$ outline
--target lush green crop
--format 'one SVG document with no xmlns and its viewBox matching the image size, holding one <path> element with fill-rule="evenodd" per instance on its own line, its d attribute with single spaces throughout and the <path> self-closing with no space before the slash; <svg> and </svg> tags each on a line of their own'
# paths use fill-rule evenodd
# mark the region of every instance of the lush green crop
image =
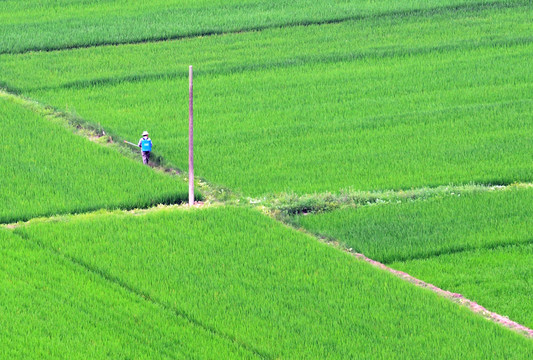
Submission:
<svg viewBox="0 0 533 360">
<path fill-rule="evenodd" d="M 216 333 L 232 339 L 266 358 L 314 359 L 335 358 L 415 358 L 420 357 L 449 359 L 458 358 L 523 358 L 533 355 L 533 342 L 506 330 L 430 292 L 415 287 L 335 249 L 320 243 L 305 235 L 291 230 L 254 210 L 226 207 L 187 211 L 159 211 L 140 216 L 124 215 L 97 215 L 74 217 L 63 223 L 43 223 L 17 228 L 15 232 L 108 278 L 136 291 Z"/>
<path fill-rule="evenodd" d="M 491 248 L 505 244 L 526 243 L 532 241 L 533 225 L 533 189 L 520 189 L 467 194 L 407 203 L 377 205 L 358 208 L 349 208 L 328 213 L 294 217 L 297 223 L 315 233 L 334 238 L 373 259 L 388 263 L 401 260 L 422 258 L 472 249 Z"/>
<path fill-rule="evenodd" d="M 503 315 L 528 327 L 533 329 L 533 285 L 531 281 L 533 277 L 533 238 L 530 226 L 530 243 L 525 245 L 506 246 L 501 248 L 476 250 L 411 261 L 392 263 L 391 267 L 401 270 L 449 291 L 461 293 L 466 297 L 477 302 L 490 310 Z"/>
<path fill-rule="evenodd" d="M 28 219 L 32 217 L 61 213 L 85 211 L 102 208 L 129 208 L 149 206 L 161 203 L 172 203 L 181 201 L 187 198 L 187 184 L 179 179 L 160 174 L 141 164 L 124 158 L 118 153 L 112 150 L 92 143 L 87 140 L 73 134 L 59 123 L 54 123 L 0 96 L 0 127 L 3 137 L 0 147 L 0 162 L 3 166 L 0 181 L 0 193 L 3 203 L 0 213 L 0 222 L 10 222 Z M 138 128 L 139 137 L 143 128 Z"/>
<path fill-rule="evenodd" d="M 533 124 L 530 120 L 533 106 L 530 95 L 533 90 L 533 68 L 523 66 L 533 55 L 533 44 L 508 47 L 495 47 L 387 58 L 365 59 L 349 62 L 312 64 L 286 70 L 264 70 L 216 76 L 200 76 L 195 81 L 196 97 L 196 174 L 215 182 L 251 195 L 289 191 L 300 193 L 332 191 L 350 187 L 361 190 L 394 189 L 468 182 L 503 183 L 532 180 L 533 172 L 532 156 Z M 149 129 L 158 143 L 164 158 L 179 167 L 186 168 L 187 135 L 187 79 L 166 79 L 78 89 L 55 89 L 30 92 L 31 96 L 61 108 L 74 110 L 85 119 L 103 125 L 108 131 L 132 138 L 140 127 Z"/>
<path fill-rule="evenodd" d="M 334 21 L 349 18 L 379 15 L 383 13 L 407 13 L 414 10 L 439 8 L 449 6 L 463 6 L 467 8 L 485 6 L 483 2 L 472 0 L 403 0 L 399 1 L 381 0 L 355 0 L 335 2 L 324 0 L 266 0 L 254 1 L 250 0 L 206 1 L 178 0 L 90 1 L 68 0 L 27 1 L 10 0 L 0 2 L 0 53 L 47 49 L 56 49 L 103 44 L 112 44 L 174 38 L 186 36 L 290 25 Z M 487 3 L 488 6 L 503 5 L 509 4 L 509 0 L 496 0 Z"/>
<path fill-rule="evenodd" d="M 272 30 L 169 42 L 0 57 L 0 66 L 6 69 L 0 79 L 11 87 L 23 90 L 36 89 L 31 95 L 64 109 L 69 109 L 119 135 L 130 138 L 137 135 L 137 128 L 149 128 L 154 135 L 165 158 L 182 169 L 187 167 L 187 90 L 186 70 L 189 61 L 196 63 L 196 114 L 197 174 L 210 180 L 252 195 L 293 191 L 300 193 L 334 191 L 349 187 L 360 189 L 404 188 L 473 181 L 507 183 L 519 180 L 530 181 L 533 171 L 530 163 L 532 134 L 530 115 L 533 104 L 530 98 L 533 74 L 525 66 L 532 54 L 530 34 L 533 30 L 527 5 L 503 9 L 489 9 L 458 12 L 421 13 L 408 17 L 381 17 L 346 23 Z"/>
<path fill-rule="evenodd" d="M 260 32 L 230 34 L 164 42 L 76 49 L 68 51 L 42 52 L 32 52 L 15 55 L 0 55 L 0 80 L 10 87 L 25 91 L 42 88 L 69 87 L 74 88 L 120 82 L 169 77 L 187 77 L 189 64 L 194 64 L 197 76 L 274 68 L 290 73 L 290 68 L 308 63 L 325 62 L 331 63 L 362 58 L 368 59 L 414 55 L 432 52 L 461 51 L 488 45 L 513 45 L 521 42 L 526 43 L 533 41 L 533 24 L 530 20 L 531 6 L 517 6 L 503 9 L 483 8 L 473 11 L 448 10 L 435 13 L 423 13 L 412 16 L 397 17 L 393 15 L 324 25 L 315 25 L 264 30 Z"/>
<path fill-rule="evenodd" d="M 190 359 L 211 359 L 258 358 L 254 354 L 228 339 L 223 338 L 161 305 L 147 300 L 139 295 L 73 262 L 68 258 L 40 247 L 36 244 L 0 230 L 0 329 L 0 357 L 4 359 L 123 359 L 127 358 Z"/>
</svg>

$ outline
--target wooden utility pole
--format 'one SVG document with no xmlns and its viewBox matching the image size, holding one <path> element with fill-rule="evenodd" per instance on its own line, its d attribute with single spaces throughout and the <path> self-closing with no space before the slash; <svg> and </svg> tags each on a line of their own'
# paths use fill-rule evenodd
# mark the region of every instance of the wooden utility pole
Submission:
<svg viewBox="0 0 533 360">
<path fill-rule="evenodd" d="M 189 206 L 192 206 L 194 203 L 194 175 L 193 152 L 193 69 L 192 64 L 189 68 Z"/>
</svg>

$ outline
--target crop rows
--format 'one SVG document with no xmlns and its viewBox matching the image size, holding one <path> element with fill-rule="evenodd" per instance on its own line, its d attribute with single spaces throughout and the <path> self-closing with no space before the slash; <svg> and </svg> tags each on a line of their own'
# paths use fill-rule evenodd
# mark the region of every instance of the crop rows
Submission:
<svg viewBox="0 0 533 360">
<path fill-rule="evenodd" d="M 523 5 L 504 9 L 482 9 L 475 11 L 462 11 L 448 10 L 435 14 L 422 14 L 404 17 L 388 16 L 329 24 L 265 30 L 256 32 L 212 36 L 155 43 L 102 47 L 50 52 L 32 52 L 15 55 L 0 55 L 1 80 L 9 87 L 24 91 L 62 87 L 73 88 L 161 78 L 188 76 L 187 65 L 195 64 L 195 75 L 227 74 L 249 70 L 276 69 L 288 71 L 293 67 L 308 63 L 325 62 L 329 63 L 366 58 L 370 62 L 373 58 L 406 56 L 434 52 L 458 51 L 489 46 L 511 46 L 518 43 L 532 42 L 533 25 L 529 19 L 530 7 Z"/>
<path fill-rule="evenodd" d="M 184 37 L 188 36 L 267 28 L 289 25 L 336 21 L 344 19 L 379 15 L 385 13 L 395 13 L 400 14 L 423 9 L 438 9 L 443 7 L 470 8 L 489 6 L 500 7 L 515 3 L 528 3 L 525 1 L 495 0 L 487 3 L 471 0 L 391 1 L 387 0 L 371 1 L 352 1 L 334 2 L 323 0 L 288 0 L 262 1 L 241 0 L 219 1 L 161 0 L 147 2 L 142 0 L 128 1 L 87 1 L 67 0 L 58 1 L 52 0 L 40 1 L 37 6 L 33 0 L 20 1 L 10 0 L 0 2 L 0 53 L 16 53 L 31 50 L 40 50 L 63 49 L 104 44 L 115 44 Z"/>
<path fill-rule="evenodd" d="M 500 191 L 483 192 L 432 198 L 425 201 L 417 201 L 367 206 L 359 208 L 347 208 L 327 213 L 295 216 L 292 221 L 314 233 L 340 240 L 355 251 L 360 252 L 373 259 L 385 263 L 422 258 L 473 249 L 490 248 L 508 244 L 526 243 L 531 241 L 531 234 L 533 230 L 533 220 L 531 216 L 533 209 L 533 189 L 526 188 Z"/>
<path fill-rule="evenodd" d="M 29 219 L 33 217 L 65 213 L 80 212 L 103 208 L 128 208 L 152 206 L 161 203 L 172 203 L 179 202 L 187 198 L 187 184 L 179 179 L 152 172 L 148 167 L 124 158 L 118 153 L 112 150 L 92 143 L 73 134 L 62 125 L 55 123 L 5 98 L 0 97 L 0 113 L 2 117 L 0 125 L 4 138 L 0 145 L 0 161 L 2 165 L 2 175 L 0 179 L 0 195 L 3 200 L 3 205 L 0 211 L 0 222 L 4 223 Z"/>
<path fill-rule="evenodd" d="M 532 73 L 523 67 L 533 52 L 533 44 L 504 48 L 495 48 L 330 64 L 312 64 L 291 69 L 290 74 L 276 69 L 197 78 L 196 83 L 196 172 L 211 181 L 253 196 L 288 191 L 299 193 L 334 191 L 350 187 L 360 190 L 396 189 L 457 183 L 508 183 L 532 180 L 531 146 L 533 130 L 530 118 L 533 106 L 530 96 L 533 89 Z M 58 89 L 30 92 L 31 96 L 60 108 L 73 109 L 82 117 L 124 137 L 134 137 L 137 127 L 149 128 L 164 157 L 179 168 L 187 168 L 187 110 L 186 79 L 169 79 L 76 89 Z"/>
<path fill-rule="evenodd" d="M 431 293 L 375 270 L 371 266 L 286 227 L 251 209 L 225 207 L 188 211 L 161 211 L 140 216 L 124 215 L 96 215 L 70 218 L 68 222 L 42 223 L 17 228 L 15 232 L 85 266 L 138 292 L 198 324 L 233 339 L 267 358 L 351 358 L 355 357 L 400 358 L 415 358 L 420 354 L 433 358 L 491 357 L 501 358 L 531 354 L 533 347 L 530 341 L 485 320 Z"/>
<path fill-rule="evenodd" d="M 178 315 L 173 311 L 148 301 L 118 285 L 110 282 L 64 257 L 44 249 L 35 243 L 10 234 L 4 230 L 0 230 L 0 255 L 2 259 L 0 266 L 0 357 L 4 359 L 55 358 L 76 359 L 143 358 L 174 359 L 207 359 L 232 358 L 252 359 L 258 357 L 229 340 L 222 338 Z"/>
<path fill-rule="evenodd" d="M 150 130 L 161 154 L 177 167 L 187 168 L 187 79 L 179 73 L 186 69 L 186 61 L 198 59 L 199 76 L 196 80 L 196 110 L 197 175 L 252 196 L 289 191 L 300 193 L 332 191 L 348 188 L 367 190 L 392 189 L 474 182 L 510 183 L 516 181 L 531 181 L 531 121 L 533 73 L 525 66 L 533 52 L 533 46 L 526 36 L 532 28 L 527 16 L 528 5 L 500 10 L 491 8 L 461 13 L 452 25 L 450 12 L 433 15 L 421 14 L 407 18 L 384 17 L 344 23 L 195 39 L 163 43 L 11 56 L 3 55 L 0 62 L 8 69 L 0 80 L 42 101 L 78 114 L 90 122 L 101 124 L 108 131 L 126 138 L 136 137 L 140 128 Z M 418 34 L 413 40 L 409 35 L 415 28 Z M 170 62 L 177 53 L 176 65 Z"/>
<path fill-rule="evenodd" d="M 196 173 L 211 181 L 253 196 L 290 191 L 301 193 L 332 191 L 348 188 L 367 190 L 392 189 L 474 182 L 508 183 L 531 180 L 531 121 L 533 73 L 525 66 L 533 51 L 533 46 L 525 36 L 531 27 L 523 7 L 500 10 L 489 9 L 473 11 L 474 21 L 465 12 L 451 27 L 450 14 L 435 15 L 438 23 L 433 24 L 429 15 L 414 16 L 405 22 L 392 18 L 366 19 L 363 26 L 358 22 L 240 34 L 201 39 L 100 49 L 82 49 L 69 52 L 2 56 L 1 61 L 9 69 L 2 81 L 42 101 L 76 113 L 88 121 L 101 124 L 108 131 L 126 138 L 136 137 L 140 128 L 149 129 L 162 155 L 177 167 L 187 168 L 187 79 L 177 75 L 179 68 L 169 62 L 173 54 L 181 54 L 176 63 L 184 65 L 190 57 L 198 59 L 200 75 L 196 79 Z M 419 45 L 407 35 L 419 26 Z M 271 65 L 285 63 L 299 65 L 288 68 Z M 290 39 L 291 31 L 297 31 L 296 41 Z M 86 59 L 94 59 L 94 65 L 88 66 Z M 386 38 L 385 33 L 399 34 Z M 37 64 L 38 71 L 29 72 Z"/>
<path fill-rule="evenodd" d="M 312 215 L 301 215 L 294 218 L 294 222 L 314 233 L 343 242 L 346 246 L 371 258 L 388 264 L 393 268 L 405 271 L 418 278 L 452 292 L 458 292 L 490 309 L 531 327 L 533 312 L 530 302 L 532 288 L 530 283 L 531 271 L 533 220 L 531 216 L 533 209 L 533 189 L 526 188 L 467 194 L 406 203 L 375 205 L 359 208 L 349 208 L 328 213 Z"/>
<path fill-rule="evenodd" d="M 260 0 L 51 1 L 0 1 L 0 87 L 40 101 L 118 137 L 136 141 L 143 130 L 149 130 L 157 152 L 173 167 L 187 168 L 187 65 L 195 66 L 195 174 L 217 185 L 262 199 L 337 197 L 347 194 L 388 194 L 388 202 L 320 214 L 293 216 L 291 222 L 319 235 L 344 242 L 346 246 L 451 291 L 459 292 L 484 306 L 532 327 L 531 285 L 533 189 L 518 185 L 502 191 L 449 193 L 442 184 L 508 184 L 533 181 L 533 97 L 533 69 L 528 65 L 533 54 L 531 1 L 417 0 L 390 1 Z M 13 231 L 0 230 L 0 358 L 261 358 L 265 359 L 384 358 L 533 358 L 532 342 L 428 291 L 415 287 L 244 206 L 227 206 L 188 210 L 163 208 L 136 215 L 118 212 L 78 215 L 20 224 Z M 10 137 L 0 145 L 2 169 L 0 223 L 103 208 L 131 208 L 183 201 L 187 184 L 78 137 L 41 110 L 27 110 L 0 93 L 1 129 Z M 407 201 L 411 192 L 423 200 Z"/>
<path fill-rule="evenodd" d="M 533 292 L 533 285 L 531 281 L 533 274 L 533 238 L 530 237 L 527 243 L 520 245 L 514 245 L 489 249 L 479 249 L 424 259 L 391 263 L 391 267 L 408 273 L 444 289 L 459 293 L 470 299 L 474 299 L 483 306 L 533 329 L 533 304 L 531 300 Z"/>
</svg>

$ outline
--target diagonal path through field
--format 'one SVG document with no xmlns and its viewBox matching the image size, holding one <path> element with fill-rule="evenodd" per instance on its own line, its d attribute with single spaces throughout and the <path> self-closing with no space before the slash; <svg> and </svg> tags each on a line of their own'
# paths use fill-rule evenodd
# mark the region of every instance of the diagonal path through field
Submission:
<svg viewBox="0 0 533 360">
<path fill-rule="evenodd" d="M 416 194 L 412 196 L 418 197 L 416 196 L 423 198 L 424 194 L 424 192 L 428 190 L 426 189 L 419 189 L 418 191 L 418 195 Z M 485 186 L 484 188 L 487 188 L 484 190 L 497 190 L 501 188 L 505 188 L 506 187 L 501 187 Z M 460 189 L 451 187 L 453 188 L 448 187 L 445 191 L 457 191 Z M 32 106 L 36 106 L 38 109 L 40 105 L 35 103 L 34 102 Z M 376 201 L 380 200 L 380 196 L 376 196 Z M 527 184 L 524 186 L 531 186 L 531 184 Z M 367 197 L 372 198 L 372 194 Z M 253 202 L 255 200 L 251 199 L 252 203 Z M 417 192 L 416 188 L 415 190 L 415 194 Z M 396 196 L 400 196 L 397 193 Z M 393 198 L 392 194 L 390 198 Z M 483 186 L 479 186 L 482 188 L 484 187 Z M 513 325 L 510 327 L 515 326 L 515 327 L 517 326 Z M 64 113 L 63 115 L 60 116 L 64 116 Z"/>
<path fill-rule="evenodd" d="M 357 258 L 387 272 L 391 273 L 401 279 L 415 285 L 415 286 L 427 289 L 441 296 L 468 308 L 472 311 L 481 315 L 488 319 L 512 330 L 523 334 L 528 337 L 533 338 L 533 330 L 514 321 L 504 316 L 498 314 L 489 310 L 475 302 L 464 297 L 463 295 L 444 290 L 432 284 L 427 283 L 404 272 L 396 270 L 377 261 L 371 259 L 362 254 L 353 252 L 348 250 L 348 252 L 352 254 Z"/>
</svg>

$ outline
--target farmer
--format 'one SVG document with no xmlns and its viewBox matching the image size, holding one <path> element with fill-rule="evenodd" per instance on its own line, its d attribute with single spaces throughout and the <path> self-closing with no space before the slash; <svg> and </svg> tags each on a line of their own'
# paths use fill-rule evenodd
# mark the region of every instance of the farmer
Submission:
<svg viewBox="0 0 533 360">
<path fill-rule="evenodd" d="M 152 142 L 147 131 L 143 131 L 142 137 L 139 141 L 138 146 L 141 148 L 143 161 L 144 164 L 148 165 L 149 160 L 151 151 L 152 149 Z"/>
</svg>

